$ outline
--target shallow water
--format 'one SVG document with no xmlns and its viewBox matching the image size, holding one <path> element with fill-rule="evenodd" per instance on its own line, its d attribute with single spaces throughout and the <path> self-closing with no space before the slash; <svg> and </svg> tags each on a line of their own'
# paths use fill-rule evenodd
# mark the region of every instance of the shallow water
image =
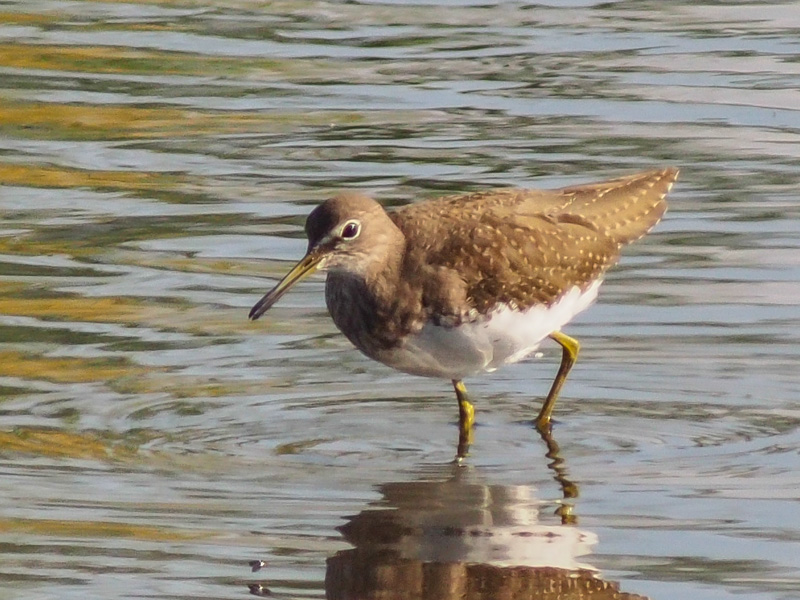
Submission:
<svg viewBox="0 0 800 600">
<path fill-rule="evenodd" d="M 791 4 L 603 3 L 358 3 L 155 0 L 124 2 L 6 0 L 0 4 L 0 596 L 4 598 L 243 598 L 259 584 L 287 598 L 426 598 L 529 597 L 537 590 L 582 587 L 660 599 L 795 598 L 800 596 L 800 430 L 799 311 L 800 13 Z M 557 368 L 558 349 L 547 345 L 542 357 L 467 382 L 479 412 L 475 443 L 465 466 L 454 467 L 456 408 L 449 383 L 398 374 L 361 356 L 336 331 L 325 312 L 321 279 L 303 284 L 257 323 L 247 322 L 247 310 L 304 251 L 302 222 L 310 207 L 340 187 L 359 188 L 392 205 L 448 192 L 507 185 L 549 187 L 596 180 L 665 164 L 683 169 L 666 218 L 606 279 L 599 302 L 566 330 L 583 342 L 582 356 L 563 393 L 550 449 L 528 425 Z"/>
</svg>

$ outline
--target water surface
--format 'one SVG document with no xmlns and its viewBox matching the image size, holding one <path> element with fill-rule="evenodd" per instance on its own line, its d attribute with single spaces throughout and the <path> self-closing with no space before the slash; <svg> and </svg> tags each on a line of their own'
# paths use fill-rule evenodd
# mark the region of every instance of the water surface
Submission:
<svg viewBox="0 0 800 600">
<path fill-rule="evenodd" d="M 798 310 L 800 290 L 800 110 L 800 14 L 788 3 L 721 4 L 628 2 L 505 3 L 116 1 L 8 0 L 0 4 L 0 593 L 7 598 L 242 598 L 260 585 L 288 598 L 367 598 L 382 591 L 398 598 L 476 598 L 478 589 L 524 599 L 544 589 L 584 589 L 631 598 L 780 599 L 800 596 Z M 664 165 L 682 168 L 667 217 L 645 241 L 629 248 L 602 288 L 599 302 L 566 330 L 584 343 L 581 358 L 564 390 L 550 447 L 529 427 L 557 367 L 559 349 L 545 346 L 542 357 L 467 382 L 479 412 L 474 448 L 464 467 L 454 467 L 456 408 L 449 383 L 398 374 L 356 353 L 326 317 L 320 279 L 302 285 L 256 324 L 246 321 L 247 310 L 304 251 L 302 223 L 311 206 L 340 188 L 357 188 L 392 206 L 443 193 L 499 186 L 558 187 Z"/>
</svg>

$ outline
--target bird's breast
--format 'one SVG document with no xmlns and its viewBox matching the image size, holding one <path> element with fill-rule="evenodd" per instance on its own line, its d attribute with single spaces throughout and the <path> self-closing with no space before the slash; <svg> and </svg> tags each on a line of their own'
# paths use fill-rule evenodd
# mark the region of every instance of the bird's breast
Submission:
<svg viewBox="0 0 800 600">
<path fill-rule="evenodd" d="M 487 314 L 455 326 L 438 325 L 431 321 L 424 324 L 419 331 L 409 334 L 393 346 L 376 349 L 373 353 L 365 352 L 368 356 L 400 371 L 420 376 L 459 379 L 482 372 L 491 372 L 503 365 L 520 361 L 536 350 L 544 339 L 551 333 L 562 328 L 576 315 L 590 306 L 596 297 L 601 281 L 598 280 L 585 290 L 574 286 L 551 305 L 540 304 L 521 310 L 502 304 L 495 306 Z"/>
<path fill-rule="evenodd" d="M 377 295 L 373 286 L 369 286 L 363 279 L 347 273 L 329 272 L 327 276 L 325 294 L 327 307 L 334 322 L 341 332 L 360 350 L 368 356 L 378 361 L 379 352 L 399 346 L 413 329 L 421 327 L 418 313 L 402 309 L 392 296 Z"/>
</svg>

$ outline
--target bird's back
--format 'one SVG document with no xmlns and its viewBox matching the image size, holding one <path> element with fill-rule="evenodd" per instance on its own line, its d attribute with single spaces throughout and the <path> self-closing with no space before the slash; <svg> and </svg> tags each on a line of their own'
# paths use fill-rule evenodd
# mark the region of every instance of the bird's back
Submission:
<svg viewBox="0 0 800 600">
<path fill-rule="evenodd" d="M 498 303 L 516 305 L 523 309 L 536 304 L 551 304 L 575 286 L 583 290 L 602 277 L 604 271 L 617 260 L 622 246 L 643 236 L 660 220 L 666 209 L 665 197 L 677 177 L 677 169 L 663 169 L 598 183 L 548 190 L 499 189 L 458 196 L 449 196 L 400 208 L 389 215 L 407 239 L 406 268 L 410 273 L 433 270 L 456 273 L 466 284 L 466 304 L 480 312 L 486 312 Z M 438 302 L 434 285 L 423 304 L 434 305 Z"/>
</svg>

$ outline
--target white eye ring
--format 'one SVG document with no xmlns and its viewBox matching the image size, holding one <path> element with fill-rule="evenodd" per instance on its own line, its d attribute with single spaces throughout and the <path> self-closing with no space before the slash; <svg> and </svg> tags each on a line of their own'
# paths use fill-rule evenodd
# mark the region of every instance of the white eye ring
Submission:
<svg viewBox="0 0 800 600">
<path fill-rule="evenodd" d="M 341 238 L 345 240 L 352 240 L 356 238 L 360 235 L 361 229 L 361 223 L 357 220 L 351 220 L 346 222 L 343 226 L 341 230 Z"/>
</svg>

